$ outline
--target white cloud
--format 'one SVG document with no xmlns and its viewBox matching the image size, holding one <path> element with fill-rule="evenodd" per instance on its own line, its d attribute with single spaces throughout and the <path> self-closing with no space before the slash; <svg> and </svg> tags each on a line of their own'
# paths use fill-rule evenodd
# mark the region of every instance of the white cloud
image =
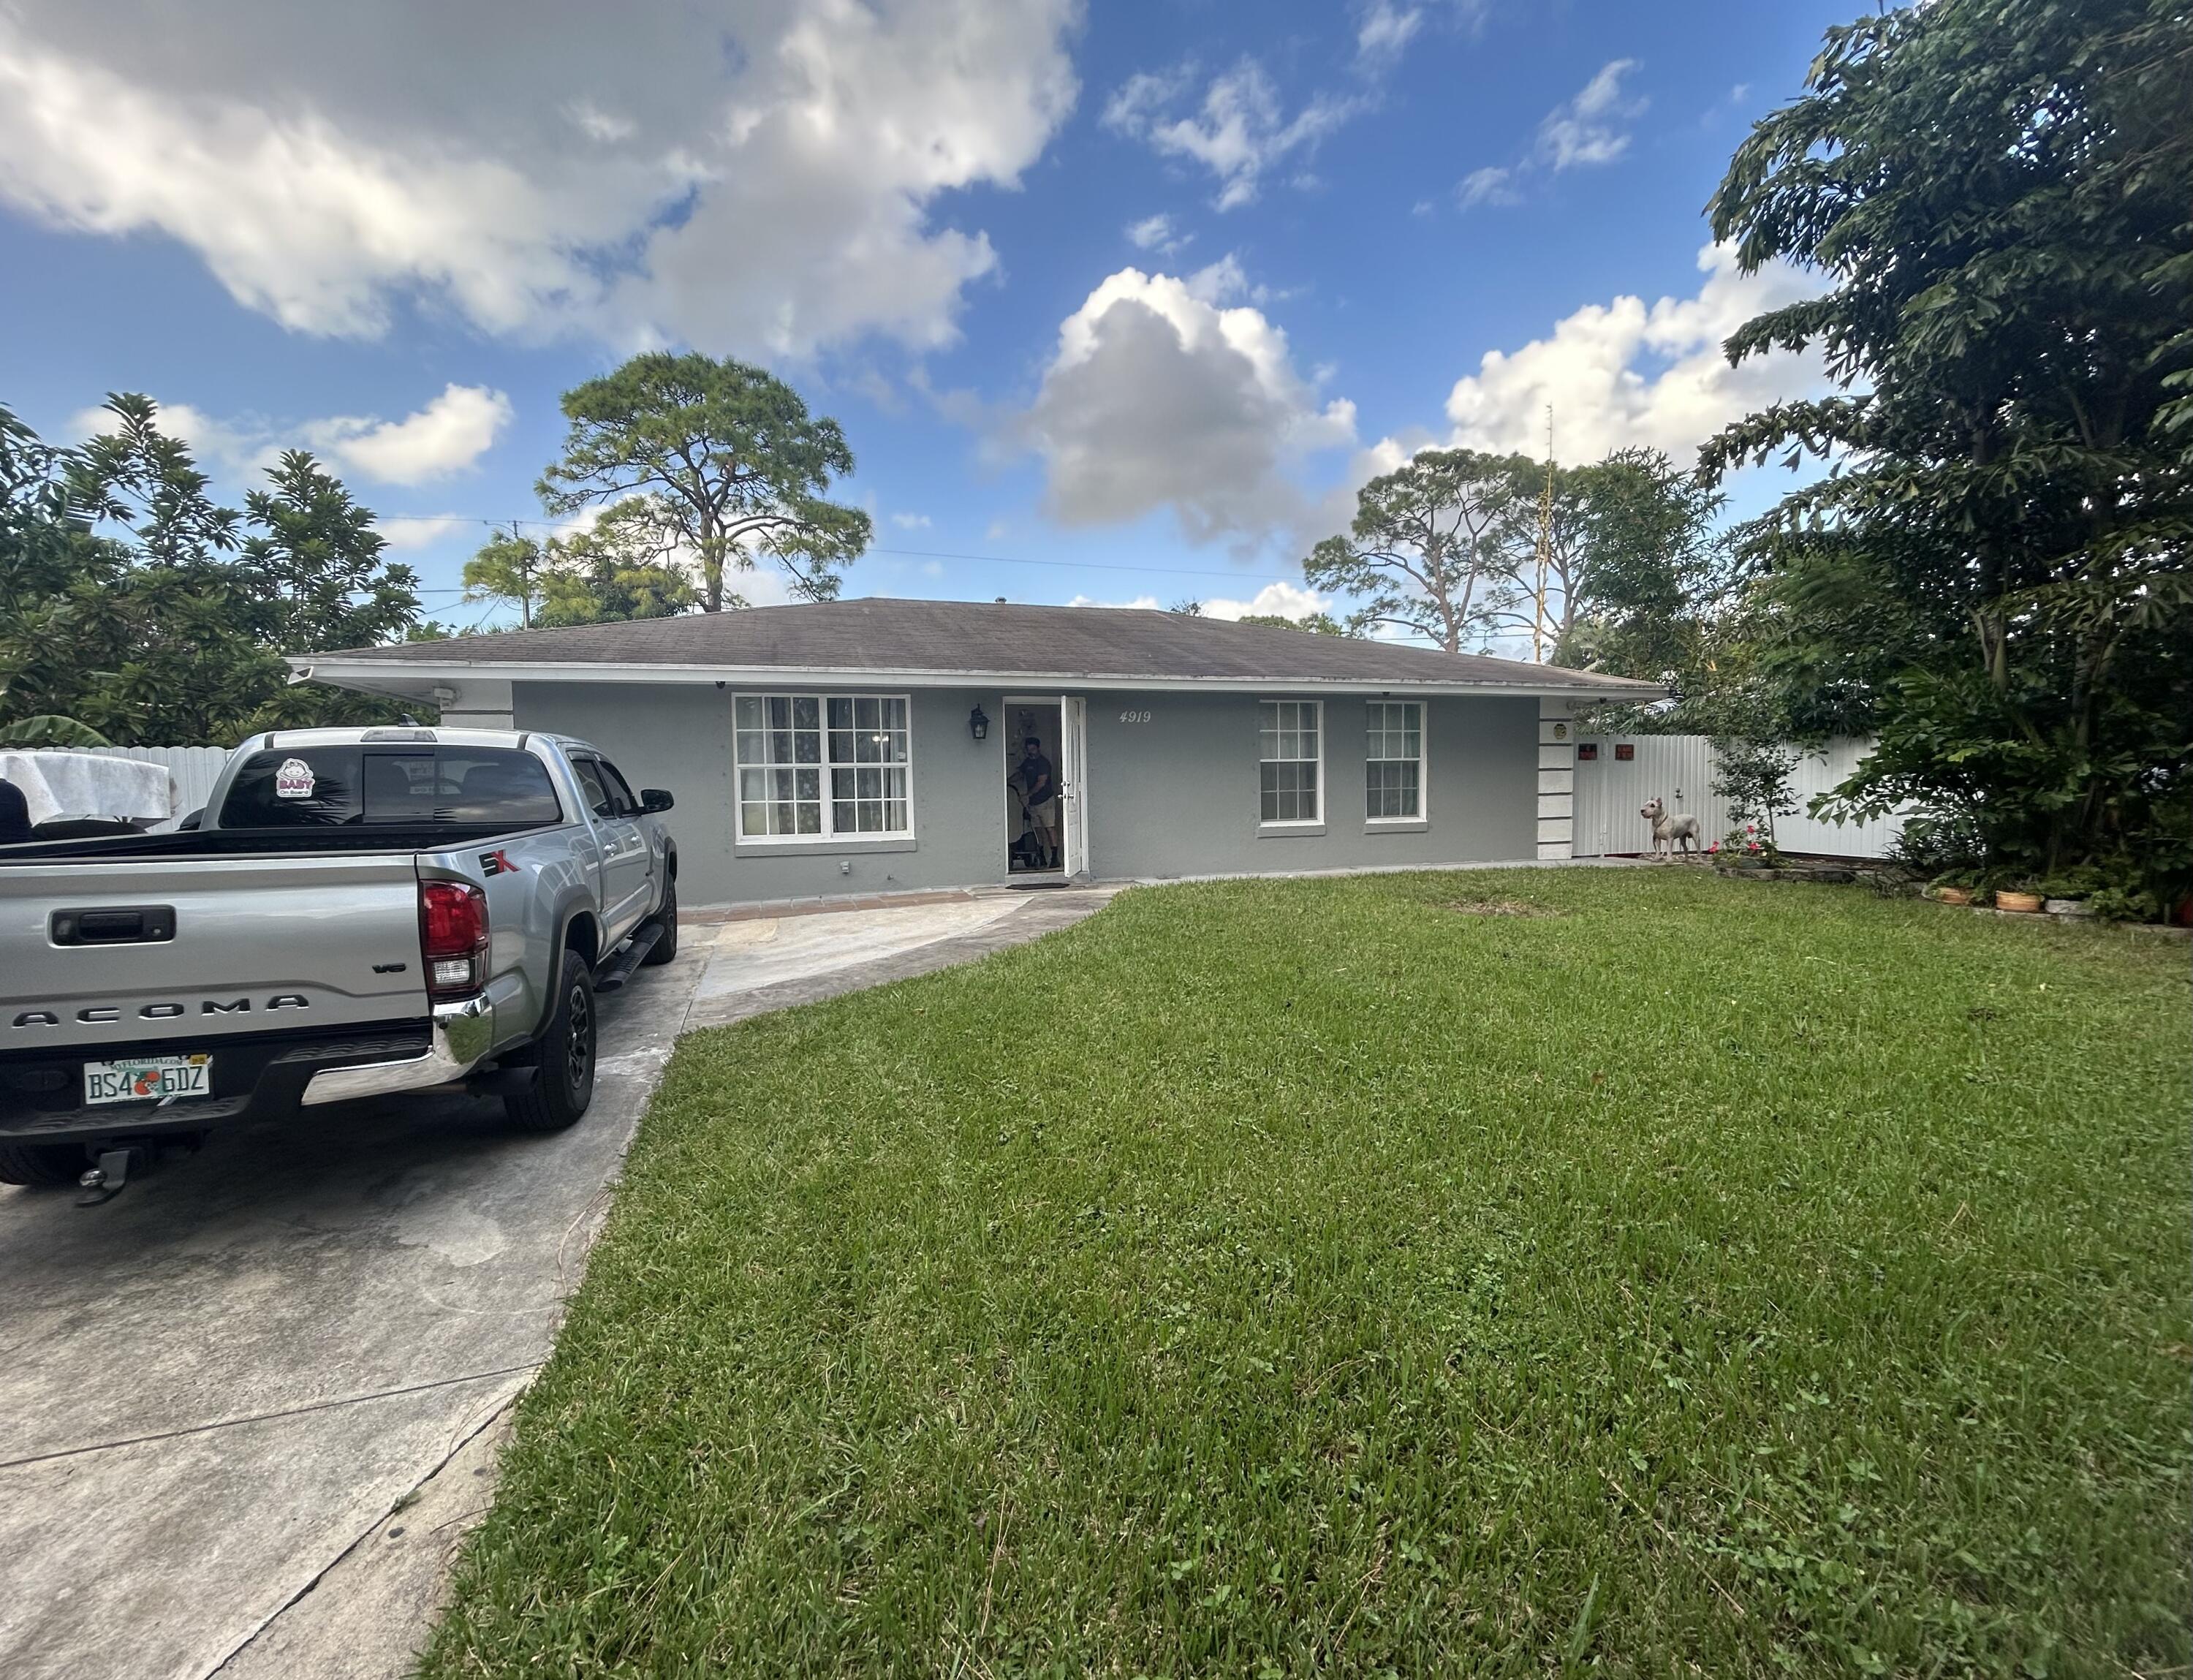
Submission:
<svg viewBox="0 0 2193 1680">
<path fill-rule="evenodd" d="M 1234 301 L 1246 301 L 1260 307 L 1273 300 L 1274 295 L 1268 288 L 1251 282 L 1235 255 L 1229 252 L 1215 261 L 1188 274 L 1183 282 L 1190 295 L 1203 302 L 1215 306 Z"/>
<path fill-rule="evenodd" d="M 306 422 L 301 429 L 306 441 L 346 470 L 385 483 L 415 486 L 473 467 L 513 415 L 511 402 L 501 392 L 452 383 L 424 408 L 398 421 L 364 416 L 338 416 Z"/>
<path fill-rule="evenodd" d="M 890 515 L 891 522 L 901 529 L 909 530 L 930 529 L 932 523 L 930 517 L 922 513 L 902 512 Z"/>
<path fill-rule="evenodd" d="M 455 515 L 421 516 L 400 516 L 377 517 L 375 525 L 390 550 L 401 553 L 421 550 L 453 538 L 474 546 L 487 536 L 486 528 L 472 517 Z"/>
<path fill-rule="evenodd" d="M 157 231 L 194 249 L 236 299 L 302 331 L 371 336 L 407 298 L 424 295 L 488 331 L 534 334 L 581 327 L 621 343 L 681 339 L 712 351 L 788 356 L 873 332 L 924 346 L 948 339 L 965 286 L 995 266 L 987 237 L 936 220 L 942 196 L 976 184 L 1013 185 L 1064 119 L 1077 91 L 1066 49 L 1077 0 L 783 0 L 598 8 L 574 0 L 386 0 L 376 7 L 265 7 L 220 0 L 179 9 L 157 0 L 14 0 L 0 14 L 0 198 L 62 228 L 112 236 Z"/>
<path fill-rule="evenodd" d="M 1201 616 L 1232 622 L 1249 615 L 1280 616 L 1298 622 L 1317 613 L 1331 611 L 1336 599 L 1290 582 L 1276 581 L 1265 584 L 1251 599 L 1203 598 L 1197 600 Z M 1162 605 L 1154 595 L 1143 594 L 1125 601 L 1108 601 L 1077 593 L 1068 602 L 1068 605 L 1119 610 L 1159 610 Z"/>
<path fill-rule="evenodd" d="M 1248 601 L 1221 598 L 1202 599 L 1202 613 L 1208 617 L 1232 621 L 1248 616 L 1276 616 L 1299 622 L 1318 613 L 1330 611 L 1334 605 L 1334 598 L 1320 594 L 1315 590 L 1285 581 L 1276 581 L 1265 585 Z"/>
<path fill-rule="evenodd" d="M 1507 206 L 1522 203 L 1524 183 L 1534 174 L 1612 163 L 1626 152 L 1632 137 L 1626 125 L 1646 111 L 1650 102 L 1643 97 L 1624 95 L 1623 79 L 1639 67 L 1637 60 L 1625 58 L 1606 62 L 1579 92 L 1549 112 L 1541 122 L 1532 148 L 1512 165 L 1480 167 L 1466 175 L 1457 189 L 1457 202 L 1464 210 L 1481 205 Z"/>
<path fill-rule="evenodd" d="M 1389 72 L 1428 26 L 1441 26 L 1474 33 L 1482 24 L 1489 0 L 1369 0 L 1359 6 L 1356 44 L 1356 70 L 1373 80 Z"/>
<path fill-rule="evenodd" d="M 232 421 L 220 420 L 187 403 L 162 402 L 157 404 L 157 425 L 161 433 L 186 443 L 200 467 L 253 476 L 275 463 L 281 451 L 264 426 L 255 421 Z M 66 426 L 71 437 L 79 441 L 114 430 L 116 416 L 104 406 L 86 408 L 72 416 Z"/>
<path fill-rule="evenodd" d="M 1298 535 L 1310 505 L 1287 471 L 1307 455 L 1354 442 L 1354 408 L 1343 399 L 1319 404 L 1317 392 L 1295 369 L 1285 334 L 1253 306 L 1225 303 L 1242 284 L 1238 265 L 1218 264 L 1188 279 L 1126 267 L 1106 278 L 1061 326 L 1057 347 L 1034 403 L 1017 425 L 1018 439 L 1041 455 L 1046 469 L 1045 511 L 1065 525 L 1082 526 L 1130 521 L 1169 507 L 1191 541 L 1232 540 L 1243 548 L 1279 533 Z"/>
<path fill-rule="evenodd" d="M 1372 69 L 1383 69 L 1398 59 L 1423 26 L 1423 13 L 1418 6 L 1397 6 L 1389 0 L 1372 0 L 1363 14 L 1358 28 L 1357 51 L 1359 61 Z"/>
<path fill-rule="evenodd" d="M 1554 409 L 1556 454 L 1566 462 L 1595 461 L 1613 449 L 1636 444 L 1662 449 L 1682 462 L 1722 427 L 1772 402 L 1821 393 L 1829 387 L 1818 354 L 1771 353 L 1731 368 L 1721 347 L 1726 336 L 1755 314 L 1818 293 L 1820 281 L 1778 261 L 1749 277 L 1738 272 L 1732 248 L 1709 244 L 1699 252 L 1698 267 L 1706 278 L 1694 297 L 1663 296 L 1648 306 L 1635 295 L 1582 307 L 1555 323 L 1552 334 L 1513 352 L 1488 352 L 1476 373 L 1457 381 L 1446 404 L 1456 444 L 1495 451 L 1543 451 L 1547 404 Z"/>
<path fill-rule="evenodd" d="M 1513 204 L 1520 201 L 1520 195 L 1513 184 L 1515 169 L 1487 165 L 1473 171 L 1463 180 L 1457 190 L 1458 203 L 1464 209 L 1485 204 L 1501 205 Z"/>
<path fill-rule="evenodd" d="M 473 466 L 512 417 L 512 404 L 500 391 L 451 384 L 422 409 L 397 421 L 369 416 L 320 417 L 279 425 L 256 416 L 224 421 L 188 403 L 162 401 L 157 407 L 157 425 L 162 431 L 186 443 L 202 465 L 255 479 L 288 447 L 310 448 L 341 473 L 409 486 L 449 476 Z M 70 424 L 76 435 L 85 438 L 111 429 L 114 417 L 102 407 L 74 415 Z"/>
<path fill-rule="evenodd" d="M 574 101 L 568 108 L 572 121 L 590 138 L 606 145 L 613 145 L 632 139 L 638 132 L 638 125 L 630 119 L 604 112 L 584 97 Z"/>
<path fill-rule="evenodd" d="M 776 565 L 764 559 L 753 571 L 727 571 L 724 585 L 727 594 L 736 594 L 749 606 L 769 606 L 794 604 L 796 599 L 786 573 Z M 697 564 L 683 556 L 678 556 L 698 582 L 700 573 Z"/>
<path fill-rule="evenodd" d="M 1118 90 L 1103 111 L 1104 125 L 1147 143 L 1162 155 L 1188 159 L 1208 169 L 1219 183 L 1216 207 L 1225 211 L 1254 201 L 1266 174 L 1292 154 L 1313 151 L 1319 141 L 1367 107 L 1360 99 L 1318 94 L 1291 118 L 1285 117 L 1279 95 L 1263 67 L 1245 58 L 1234 68 L 1212 78 L 1193 110 L 1182 111 L 1182 100 L 1194 90 L 1193 70 L 1136 74 Z"/>
<path fill-rule="evenodd" d="M 1549 114 L 1541 123 L 1538 140 L 1539 153 L 1556 172 L 1572 168 L 1611 163 L 1627 149 L 1630 136 L 1620 124 L 1642 114 L 1648 102 L 1641 98 L 1626 98 L 1622 92 L 1623 78 L 1638 66 L 1635 60 L 1621 59 L 1607 62 L 1573 98 Z"/>
<path fill-rule="evenodd" d="M 1125 230 L 1126 237 L 1137 249 L 1156 252 L 1164 256 L 1176 254 L 1192 240 L 1193 235 L 1180 233 L 1171 215 L 1160 213 L 1131 224 Z"/>
</svg>

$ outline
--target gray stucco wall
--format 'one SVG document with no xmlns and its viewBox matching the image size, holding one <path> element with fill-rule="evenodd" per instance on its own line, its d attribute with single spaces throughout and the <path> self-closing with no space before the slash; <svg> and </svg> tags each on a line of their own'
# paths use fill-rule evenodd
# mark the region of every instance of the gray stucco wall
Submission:
<svg viewBox="0 0 2193 1680">
<path fill-rule="evenodd" d="M 914 691 L 909 697 L 913 840 L 839 841 L 819 851 L 811 841 L 737 845 L 733 798 L 732 691 L 706 685 L 555 685 L 514 684 L 515 725 L 579 736 L 599 747 L 634 786 L 665 787 L 678 797 L 670 825 L 679 849 L 681 903 L 694 907 L 846 893 L 866 893 L 977 884 L 1005 878 L 1005 808 L 1001 732 L 978 744 L 971 739 L 965 720 L 976 697 L 948 691 Z M 988 710 L 1000 714 L 993 697 Z"/>
<path fill-rule="evenodd" d="M 1325 821 L 1319 834 L 1259 832 L 1257 696 L 1119 692 L 1088 696 L 1088 820 L 1091 872 L 1099 879 L 1170 877 L 1529 858 L 1535 854 L 1537 704 L 1532 699 L 1452 698 L 1429 702 L 1426 822 L 1420 829 L 1372 829 L 1363 820 L 1364 699 L 1327 696 L 1325 702 Z M 967 730 L 968 712 L 978 702 L 993 720 L 1006 715 L 1002 693 L 919 690 L 910 696 L 913 841 L 735 844 L 730 695 L 711 685 L 518 684 L 513 696 L 517 726 L 579 735 L 600 747 L 633 784 L 672 789 L 684 903 L 694 906 L 982 884 L 1006 880 L 1003 728 L 976 744 Z"/>
<path fill-rule="evenodd" d="M 1365 697 L 1326 697 L 1324 707 L 1324 817 L 1320 832 L 1260 830 L 1258 788 L 1259 700 L 1253 695 L 1094 695 L 1088 700 L 1090 847 L 1094 874 L 1102 878 L 1271 872 L 1528 858 L 1535 856 L 1537 701 L 1452 697 L 1429 702 L 1425 824 L 1420 829 L 1373 827 L 1364 821 Z M 1149 722 L 1122 722 L 1147 712 Z"/>
</svg>

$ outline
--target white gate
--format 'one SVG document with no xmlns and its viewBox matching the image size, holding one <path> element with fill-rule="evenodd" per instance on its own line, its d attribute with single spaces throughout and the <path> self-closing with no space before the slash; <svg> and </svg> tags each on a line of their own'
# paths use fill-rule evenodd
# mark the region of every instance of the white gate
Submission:
<svg viewBox="0 0 2193 1680">
<path fill-rule="evenodd" d="M 1709 740 L 1703 736 L 1586 736 L 1577 737 L 1575 771 L 1574 856 L 1583 857 L 1648 852 L 1652 846 L 1650 829 L 1638 812 L 1650 798 L 1659 796 L 1671 812 L 1698 816 L 1705 843 L 1721 840 L 1732 826 L 1726 802 L 1711 794 L 1717 768 Z M 1801 759 L 1789 780 L 1799 810 L 1775 821 L 1777 842 L 1786 851 L 1847 857 L 1886 857 L 1902 828 L 1901 818 L 1892 817 L 1870 823 L 1842 825 L 1814 820 L 1803 813 L 1811 799 L 1845 780 L 1870 750 L 1870 741 L 1839 739 Z"/>
</svg>

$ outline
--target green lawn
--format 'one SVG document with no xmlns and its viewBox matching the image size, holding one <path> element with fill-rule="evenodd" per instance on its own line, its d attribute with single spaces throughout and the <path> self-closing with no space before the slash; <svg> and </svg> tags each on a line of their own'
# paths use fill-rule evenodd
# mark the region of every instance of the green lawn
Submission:
<svg viewBox="0 0 2193 1680">
<path fill-rule="evenodd" d="M 1737 884 L 1672 869 L 1403 876 L 1135 891 L 1079 927 L 976 966 L 686 1040 L 640 1132 L 616 1207 L 552 1362 L 524 1403 L 498 1502 L 467 1553 L 427 1674 L 2158 1674 L 2188 1664 L 2193 1195 L 2185 948 L 2119 932 L 2015 925 L 1852 888 Z"/>
</svg>

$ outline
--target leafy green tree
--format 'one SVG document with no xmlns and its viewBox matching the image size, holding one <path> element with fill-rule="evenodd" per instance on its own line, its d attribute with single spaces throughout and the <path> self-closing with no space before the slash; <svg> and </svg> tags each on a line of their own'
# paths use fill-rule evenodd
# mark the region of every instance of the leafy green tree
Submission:
<svg viewBox="0 0 2193 1680">
<path fill-rule="evenodd" d="M 466 601 L 507 601 L 519 609 L 521 628 L 531 628 L 536 609 L 546 595 L 545 573 L 551 563 L 547 543 L 520 533 L 514 525 L 507 530 L 496 530 L 466 564 L 461 576 Z"/>
<path fill-rule="evenodd" d="M 1321 540 L 1302 564 L 1309 586 L 1362 603 L 1347 622 L 1360 634 L 1383 626 L 1425 636 L 1452 654 L 1486 645 L 1516 605 L 1518 553 L 1528 553 L 1532 510 L 1517 490 L 1525 462 L 1467 450 L 1426 450 L 1397 469 L 1363 485 L 1349 534 Z"/>
<path fill-rule="evenodd" d="M 1291 619 L 1280 615 L 1245 614 L 1236 622 L 1292 629 L 1317 634 L 1343 637 L 1360 637 L 1363 633 L 1351 628 L 1329 613 L 1320 611 L 1309 614 L 1300 619 Z"/>
<path fill-rule="evenodd" d="M 96 731 L 74 719 L 52 714 L 39 714 L 20 719 L 0 727 L 0 746 L 33 748 L 72 748 L 109 747 L 115 744 Z"/>
<path fill-rule="evenodd" d="M 1555 471 L 1554 489 L 1549 619 L 1554 643 L 1551 663 L 1653 680 L 1698 681 L 1707 641 L 1703 621 L 1717 588 L 1715 531 L 1725 499 L 1658 450 L 1629 448 L 1589 465 Z"/>
<path fill-rule="evenodd" d="M 512 529 L 496 531 L 464 567 L 467 600 L 507 600 L 520 609 L 521 628 L 544 628 L 669 616 L 690 610 L 695 599 L 690 580 L 661 551 L 661 530 L 641 501 L 630 498 L 610 508 L 592 529 L 541 541 Z"/>
<path fill-rule="evenodd" d="M 256 530 L 240 542 L 241 573 L 263 606 L 255 628 L 282 649 L 302 652 L 364 647 L 400 638 L 418 620 L 417 576 L 409 566 L 384 560 L 385 544 L 370 511 L 354 501 L 341 481 L 324 471 L 311 454 L 292 449 L 267 470 L 268 487 L 246 495 L 247 519 Z"/>
<path fill-rule="evenodd" d="M 1863 689 L 1881 744 L 1829 809 L 1871 815 L 1909 800 L 1976 835 L 1990 864 L 2043 871 L 2116 859 L 2184 885 L 2193 874 L 2185 819 L 2193 748 L 2193 432 L 2186 396 L 2193 380 L 2193 63 L 2184 6 L 2172 0 L 1938 0 L 1831 30 L 1801 98 L 1755 126 L 1710 204 L 1715 237 L 1734 241 L 1747 272 L 1778 257 L 1814 267 L 1833 283 L 1825 295 L 1760 316 L 1730 340 L 1731 358 L 1818 345 L 1842 392 L 1818 401 L 1778 404 L 1729 429 L 1703 453 L 1709 472 L 1770 456 L 1834 456 L 1837 470 L 1783 501 L 1765 544 L 1761 595 L 1780 615 L 1787 668 Z M 1836 644 L 1869 630 L 1887 645 L 1857 658 Z"/>
<path fill-rule="evenodd" d="M 223 743 L 287 679 L 278 651 L 253 634 L 261 609 L 232 556 L 241 540 L 241 514 L 215 505 L 184 443 L 158 431 L 155 404 L 128 393 L 108 399 L 112 427 L 75 451 L 54 451 L 49 459 L 61 487 L 64 508 L 54 533 L 69 558 L 67 571 L 10 616 L 0 645 L 9 720 L 45 714 L 71 717 L 117 742 Z"/>
<path fill-rule="evenodd" d="M 726 573 L 752 570 L 764 558 L 781 567 L 795 594 L 810 600 L 833 599 L 839 591 L 841 571 L 865 550 L 872 533 L 867 514 L 826 499 L 833 481 L 853 472 L 854 458 L 835 420 L 812 416 L 796 392 L 760 368 L 695 353 L 648 353 L 565 393 L 561 404 L 570 423 L 563 457 L 545 472 L 536 487 L 546 507 L 561 515 L 605 502 L 635 501 L 660 532 L 661 548 L 690 554 L 699 572 L 701 607 L 711 612 L 746 604 L 725 588 Z"/>
<path fill-rule="evenodd" d="M 547 569 L 544 571 L 545 603 L 537 622 L 545 626 L 661 617 L 689 611 L 696 599 L 690 578 L 660 550 L 660 530 L 643 503 L 627 501 L 610 508 L 593 528 L 551 542 Z"/>
<path fill-rule="evenodd" d="M 255 728 L 318 721 L 371 722 L 396 715 L 395 703 L 291 685 L 282 655 L 390 639 L 417 620 L 412 573 L 382 564 L 370 517 L 306 454 L 287 455 L 241 512 L 218 507 L 184 444 L 159 432 L 155 404 L 140 395 L 111 397 L 112 428 L 74 451 L 51 449 L 0 410 L 0 725 L 43 719 L 81 725 L 120 744 L 227 743 Z"/>
<path fill-rule="evenodd" d="M 359 648 L 404 639 L 419 621 L 418 577 L 409 566 L 384 560 L 385 540 L 375 527 L 375 517 L 306 451 L 286 450 L 266 473 L 268 487 L 246 494 L 246 523 L 253 530 L 241 542 L 234 576 L 252 603 L 251 634 L 256 642 L 278 654 Z M 390 719 L 405 713 L 406 705 L 320 685 L 285 682 L 247 718 L 243 731 L 316 726 Z"/>
</svg>

